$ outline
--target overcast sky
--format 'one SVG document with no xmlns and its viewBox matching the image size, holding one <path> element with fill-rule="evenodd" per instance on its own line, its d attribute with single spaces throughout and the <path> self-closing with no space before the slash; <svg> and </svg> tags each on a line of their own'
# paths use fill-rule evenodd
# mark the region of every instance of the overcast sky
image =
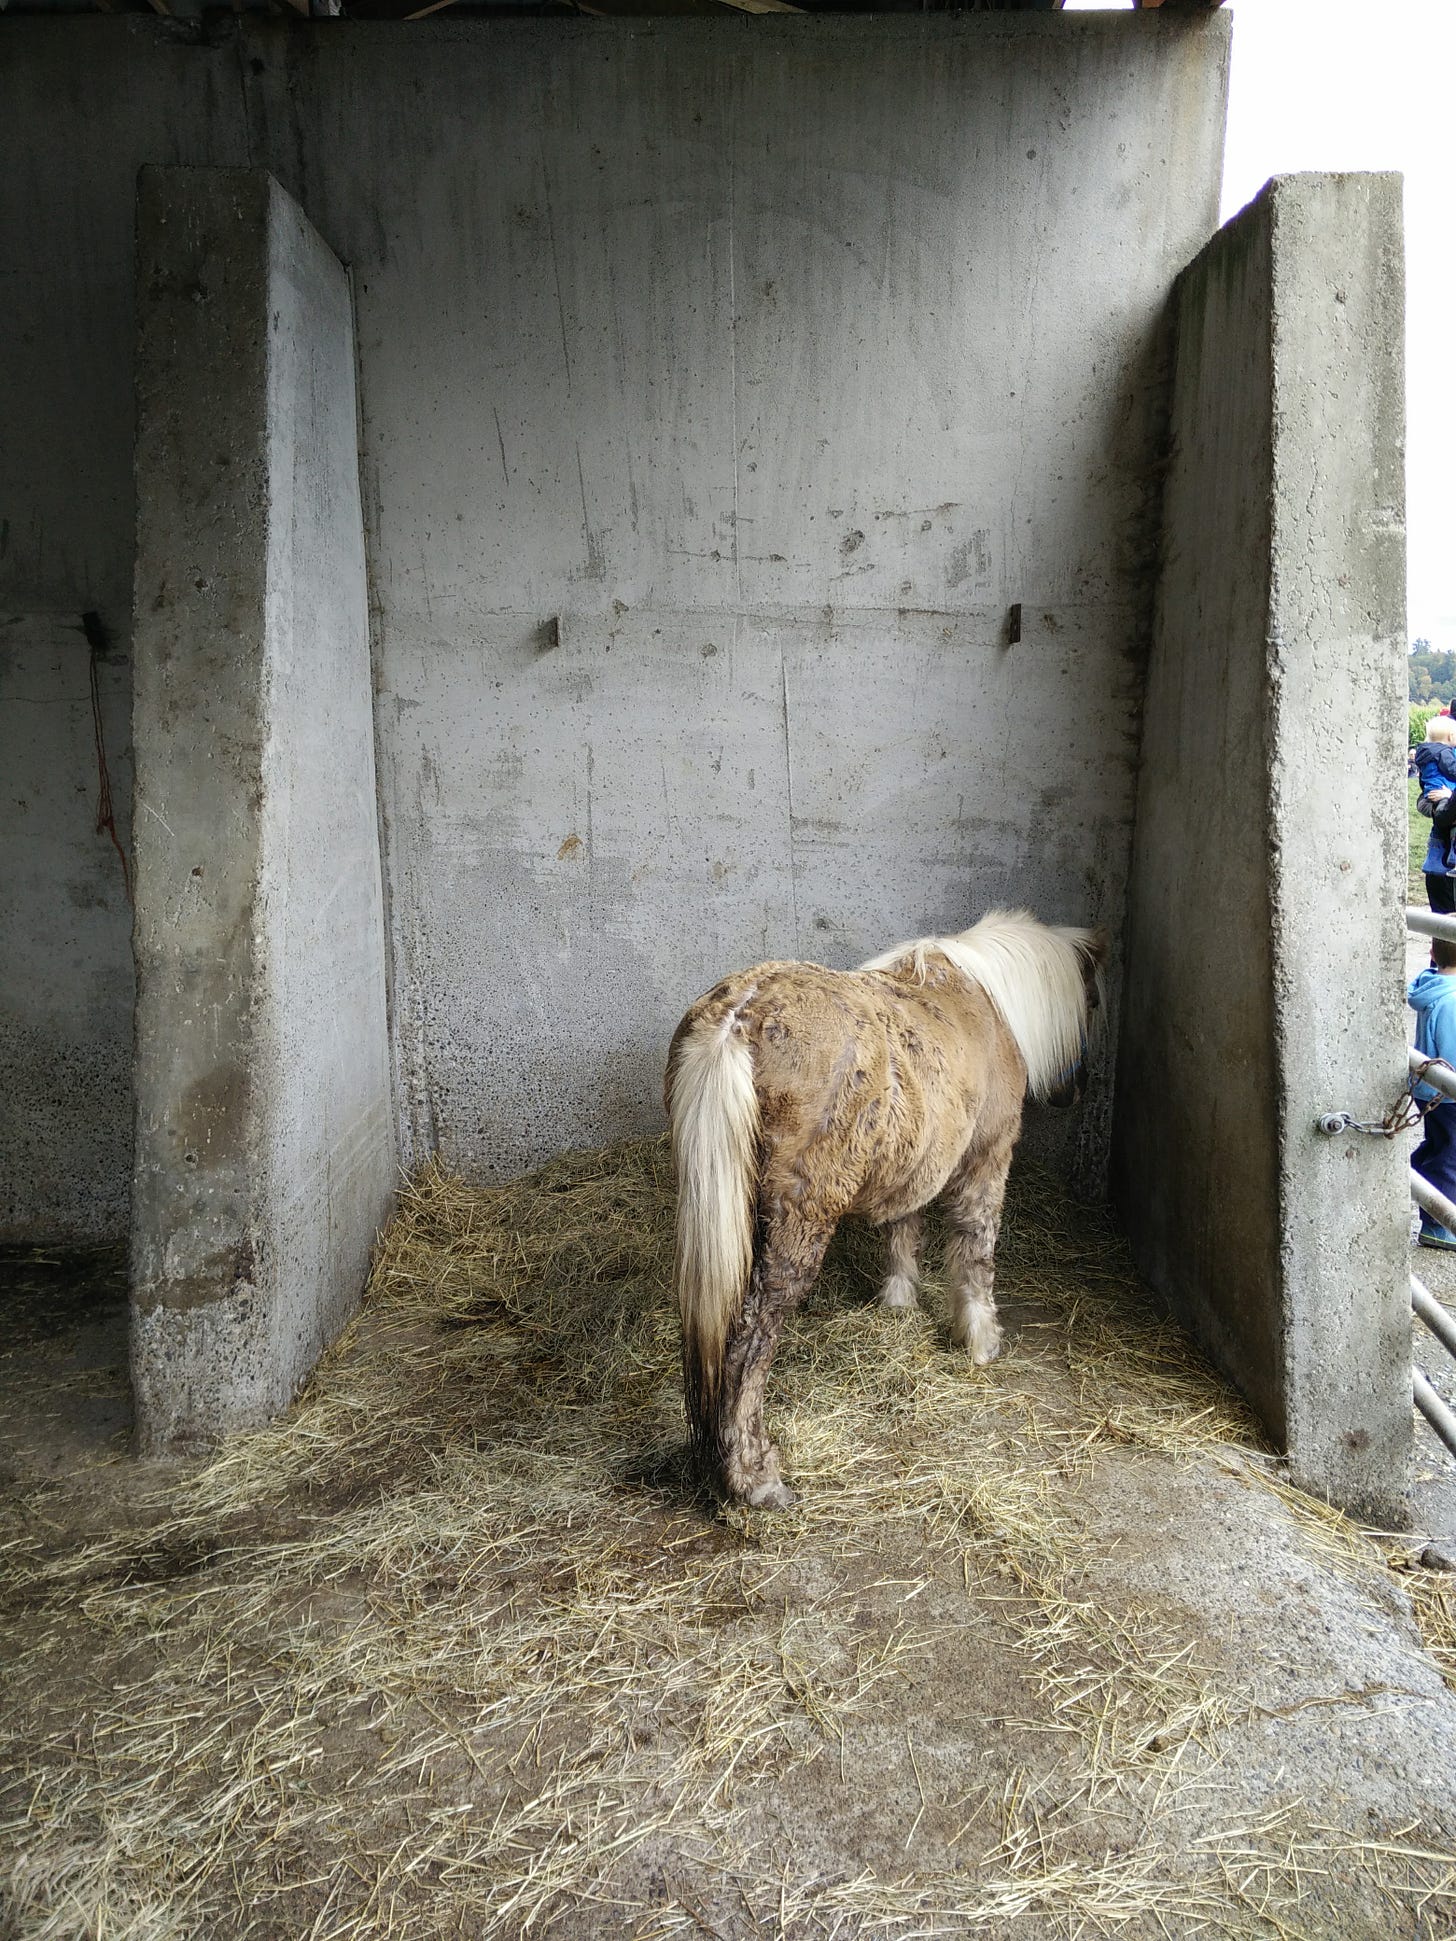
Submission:
<svg viewBox="0 0 1456 1941">
<path fill-rule="evenodd" d="M 1408 632 L 1440 648 L 1456 650 L 1456 387 L 1451 376 L 1456 320 L 1456 228 L 1456 129 L 1451 123 L 1456 60 L 1456 0 L 1240 0 L 1228 8 L 1235 18 L 1223 204 L 1225 218 L 1243 206 L 1272 174 L 1304 170 L 1397 170 L 1403 173 L 1407 264 L 1407 408 Z M 1117 0 L 1064 0 L 1068 9 L 1119 4 Z"/>
</svg>

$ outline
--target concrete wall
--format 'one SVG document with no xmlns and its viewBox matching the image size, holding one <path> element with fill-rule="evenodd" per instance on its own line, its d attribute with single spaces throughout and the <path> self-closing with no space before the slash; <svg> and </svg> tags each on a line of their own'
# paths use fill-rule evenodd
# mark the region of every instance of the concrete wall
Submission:
<svg viewBox="0 0 1456 1941">
<path fill-rule="evenodd" d="M 0 193 L 5 279 L 0 315 L 0 843 L 7 859 L 0 885 L 0 1239 L 119 1240 L 127 1231 L 132 1151 L 133 978 L 129 910 L 115 848 L 95 827 L 97 778 L 83 613 L 96 613 L 108 641 L 99 666 L 106 749 L 120 841 L 130 848 L 130 643 L 134 519 L 132 485 L 133 225 L 137 167 L 196 151 L 221 162 L 248 159 L 235 78 L 169 33 L 74 35 L 79 22 L 35 21 L 8 43 L 0 69 L 0 125 L 10 137 Z"/>
<path fill-rule="evenodd" d="M 1376 1118 L 1400 1088 L 1404 1066 L 1401 911 L 1406 862 L 1402 753 L 1404 625 L 1403 282 L 1399 179 L 1383 176 L 1279 178 L 1210 244 L 1180 280 L 1165 553 L 1147 694 L 1114 1146 L 1116 1197 L 1141 1265 L 1252 1401 L 1304 1484 L 1379 1516 L 1399 1505 L 1411 1430 L 1404 1167 L 1383 1140 L 1324 1140 L 1313 1122 L 1331 1108 Z"/>
<path fill-rule="evenodd" d="M 66 366 L 29 351 L 31 393 L 0 469 L 12 503 L 37 479 L 53 552 L 30 544 L 21 578 L 38 586 L 79 535 L 114 578 L 128 557 L 131 286 L 124 181 L 138 160 L 267 163 L 354 272 L 399 1085 L 409 1156 L 436 1146 L 474 1172 L 503 1172 L 559 1146 L 656 1126 L 663 1045 L 682 1008 L 725 969 L 773 952 L 849 964 L 898 936 L 962 923 L 997 898 L 1120 928 L 1129 851 L 1165 376 L 1159 331 L 1168 281 L 1213 229 L 1219 172 L 1229 21 L 1150 14 L 478 23 L 300 29 L 250 20 L 208 42 L 140 19 L 11 22 L 0 106 L 26 162 L 15 207 L 37 323 L 87 347 L 81 404 Z M 1085 1171 L 1105 1146 L 1107 1086 L 1080 1129 Z"/>
<path fill-rule="evenodd" d="M 92 625 L 104 751 L 119 849 L 96 827 L 100 778 L 91 681 L 92 654 L 79 597 L 70 609 L 0 614 L 0 809 L 6 852 L 0 883 L 0 1240 L 48 1241 L 61 1233 L 82 1244 L 113 1240 L 126 1231 L 130 1177 L 132 986 L 129 941 L 131 912 L 122 855 L 129 857 L 131 795 L 129 629 Z"/>
<path fill-rule="evenodd" d="M 359 1296 L 374 1235 L 388 1208 L 394 1169 L 364 547 L 358 487 L 354 346 L 348 277 L 293 203 L 262 170 L 146 170 L 139 195 L 138 508 L 135 635 L 137 1090 L 132 1359 L 140 1445 L 149 1450 L 199 1447 L 230 1427 L 260 1422 L 284 1404 Z"/>
<path fill-rule="evenodd" d="M 345 43 L 298 67 L 289 106 L 311 210 L 356 267 L 384 797 L 394 920 L 396 1045 L 411 1153 L 435 1146 L 472 1172 L 504 1173 L 563 1146 L 658 1127 L 664 1041 L 686 1004 L 728 968 L 776 955 L 850 964 L 900 936 L 962 925 L 996 899 L 1121 927 L 1142 664 L 1150 612 L 1151 464 L 1162 437 L 1158 327 L 1171 277 L 1214 226 L 1228 23 L 1079 16 L 541 25 Z M 381 140 L 380 100 L 430 102 L 429 116 L 392 114 Z"/>
</svg>

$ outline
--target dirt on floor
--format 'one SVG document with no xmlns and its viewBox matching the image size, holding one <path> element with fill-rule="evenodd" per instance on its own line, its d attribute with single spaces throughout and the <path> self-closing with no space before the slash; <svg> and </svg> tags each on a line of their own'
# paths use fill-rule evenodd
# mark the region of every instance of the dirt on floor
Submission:
<svg viewBox="0 0 1456 1941">
<path fill-rule="evenodd" d="M 664 1148 L 648 1141 L 568 1159 L 496 1192 L 427 1176 L 384 1241 L 365 1307 L 282 1424 L 228 1441 L 209 1464 L 137 1464 L 127 1454 L 121 1261 L 14 1256 L 0 1382 L 0 1934 L 16 1937 L 671 1936 L 1443 1936 L 1456 1929 L 1456 1692 L 1454 1580 L 1417 1564 L 1425 1532 L 1374 1538 L 1287 1487 L 1241 1408 L 1146 1300 L 1110 1227 L 1024 1169 L 1016 1174 L 998 1263 L 1007 1350 L 980 1372 L 948 1345 L 933 1274 L 919 1315 L 879 1310 L 875 1238 L 848 1232 L 779 1357 L 770 1410 L 802 1502 L 783 1515 L 723 1511 L 697 1494 L 684 1466 L 675 1327 L 668 1296 L 672 1194 Z"/>
</svg>

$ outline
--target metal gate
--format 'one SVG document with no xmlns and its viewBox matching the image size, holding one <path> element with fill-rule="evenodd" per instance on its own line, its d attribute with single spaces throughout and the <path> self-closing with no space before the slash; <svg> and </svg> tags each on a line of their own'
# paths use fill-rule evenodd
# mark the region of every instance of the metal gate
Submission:
<svg viewBox="0 0 1456 1941">
<path fill-rule="evenodd" d="M 1419 1107 L 1413 1106 L 1409 1086 L 1419 1079 L 1449 1100 L 1456 1103 L 1456 1070 L 1442 1060 L 1428 1060 L 1412 1049 L 1408 1055 L 1408 1085 L 1400 1100 L 1379 1124 L 1359 1122 L 1342 1112 L 1327 1114 L 1318 1121 L 1318 1130 L 1332 1136 L 1355 1130 L 1392 1138 L 1419 1123 Z M 1451 1453 L 1456 1456 L 1456 1415 L 1420 1369 L 1412 1366 L 1413 1402 Z M 1410 1285 L 1413 1314 L 1456 1360 L 1456 1320 L 1412 1271 Z M 1409 1175 L 1411 1197 L 1416 1206 L 1452 1231 L 1456 1231 L 1456 1206 L 1410 1168 Z M 1410 932 L 1456 942 L 1456 918 L 1408 907 L 1405 921 Z"/>
</svg>

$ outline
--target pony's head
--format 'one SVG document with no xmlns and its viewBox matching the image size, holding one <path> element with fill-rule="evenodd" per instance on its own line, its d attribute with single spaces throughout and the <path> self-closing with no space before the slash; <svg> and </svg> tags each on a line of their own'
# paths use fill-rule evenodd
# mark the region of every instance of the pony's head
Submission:
<svg viewBox="0 0 1456 1941">
<path fill-rule="evenodd" d="M 1072 929 L 1063 931 L 1079 955 L 1084 989 L 1084 1025 L 1081 1046 L 1074 1061 L 1057 1074 L 1044 1090 L 1036 1094 L 1044 1103 L 1058 1107 L 1070 1107 L 1079 1104 L 1085 1092 L 1087 1051 L 1103 998 L 1103 976 L 1108 946 L 1104 932 Z"/>
</svg>

